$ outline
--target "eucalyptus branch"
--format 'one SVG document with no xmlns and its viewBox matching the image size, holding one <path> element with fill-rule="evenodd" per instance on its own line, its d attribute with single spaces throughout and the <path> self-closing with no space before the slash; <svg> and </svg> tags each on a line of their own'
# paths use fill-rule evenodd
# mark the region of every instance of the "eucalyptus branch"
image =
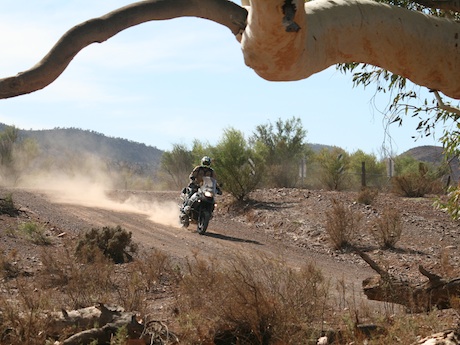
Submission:
<svg viewBox="0 0 460 345">
<path fill-rule="evenodd" d="M 460 108 L 454 107 L 448 104 L 445 104 L 442 99 L 438 91 L 436 90 L 431 90 L 431 92 L 433 92 L 436 98 L 438 103 L 438 107 L 441 109 L 457 115 L 456 120 L 460 118 Z"/>
</svg>

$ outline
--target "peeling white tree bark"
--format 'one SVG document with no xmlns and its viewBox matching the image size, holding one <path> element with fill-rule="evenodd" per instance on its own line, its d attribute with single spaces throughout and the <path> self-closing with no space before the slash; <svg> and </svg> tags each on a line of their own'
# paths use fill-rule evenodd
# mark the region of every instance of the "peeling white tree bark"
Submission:
<svg viewBox="0 0 460 345">
<path fill-rule="evenodd" d="M 90 20 L 69 30 L 37 65 L 15 76 L 0 79 L 0 98 L 9 98 L 39 90 L 53 82 L 64 70 L 78 52 L 85 47 L 96 42 L 103 42 L 124 29 L 152 20 L 163 20 L 186 16 L 192 16 L 209 19 L 228 27 L 241 42 L 245 62 L 262 78 L 274 81 L 293 81 L 306 78 L 337 63 L 358 62 L 378 66 L 409 79 L 416 84 L 437 90 L 452 98 L 460 99 L 460 24 L 449 19 L 434 17 L 368 0 L 316 0 L 305 3 L 301 0 L 242 0 L 249 13 L 248 19 L 246 10 L 232 2 L 225 0 L 144 0 L 114 11 L 102 17 Z"/>
<path fill-rule="evenodd" d="M 336 63 L 361 62 L 381 67 L 411 80 L 416 84 L 440 91 L 453 98 L 460 99 L 460 24 L 449 19 L 439 18 L 368 0 L 316 0 L 305 3 L 301 0 L 291 0 L 296 10 L 293 20 L 300 26 L 300 31 L 287 33 L 282 23 L 284 15 L 283 7 L 289 0 L 251 0 L 247 26 L 241 41 L 246 64 L 255 70 L 264 79 L 278 81 L 287 81 L 303 79 Z"/>
</svg>

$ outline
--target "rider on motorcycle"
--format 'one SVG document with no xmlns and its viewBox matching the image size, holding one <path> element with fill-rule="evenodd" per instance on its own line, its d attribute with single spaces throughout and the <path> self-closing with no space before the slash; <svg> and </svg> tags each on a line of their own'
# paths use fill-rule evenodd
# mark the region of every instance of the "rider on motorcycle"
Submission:
<svg viewBox="0 0 460 345">
<path fill-rule="evenodd" d="M 198 191 L 199 188 L 203 181 L 203 176 L 208 176 L 216 179 L 216 174 L 214 170 L 210 167 L 211 163 L 211 158 L 207 156 L 204 156 L 201 161 L 201 165 L 195 167 L 189 176 L 190 182 L 188 186 L 187 197 L 184 201 L 184 213 L 188 213 L 190 208 L 187 204 L 193 194 Z M 217 193 L 221 195 L 221 191 L 219 187 L 217 187 Z"/>
<path fill-rule="evenodd" d="M 207 156 L 204 156 L 201 161 L 201 165 L 195 167 L 189 176 L 190 182 L 189 186 L 190 192 L 189 196 L 193 195 L 197 191 L 203 180 L 203 176 L 208 176 L 216 179 L 216 175 L 213 169 L 210 167 L 211 163 L 211 158 Z"/>
</svg>

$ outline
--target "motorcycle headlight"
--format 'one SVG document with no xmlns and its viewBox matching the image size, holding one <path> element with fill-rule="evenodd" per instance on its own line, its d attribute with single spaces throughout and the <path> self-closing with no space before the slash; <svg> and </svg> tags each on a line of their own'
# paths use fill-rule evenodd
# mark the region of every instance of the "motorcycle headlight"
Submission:
<svg viewBox="0 0 460 345">
<path fill-rule="evenodd" d="M 207 191 L 204 193 L 205 197 L 210 198 L 214 195 L 212 194 L 214 193 Z"/>
</svg>

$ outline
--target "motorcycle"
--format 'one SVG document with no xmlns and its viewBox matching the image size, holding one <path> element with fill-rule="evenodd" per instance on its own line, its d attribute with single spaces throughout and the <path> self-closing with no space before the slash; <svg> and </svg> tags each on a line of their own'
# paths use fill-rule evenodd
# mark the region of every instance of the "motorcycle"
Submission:
<svg viewBox="0 0 460 345">
<path fill-rule="evenodd" d="M 212 219 L 215 206 L 215 194 L 221 194 L 220 190 L 217 186 L 217 183 L 215 179 L 211 177 L 205 176 L 201 185 L 193 195 L 189 197 L 190 187 L 187 187 L 182 190 L 181 197 L 183 204 L 180 208 L 181 213 L 180 216 L 180 222 L 186 229 L 190 223 L 197 225 L 197 232 L 202 235 L 206 232 L 210 220 Z"/>
</svg>

